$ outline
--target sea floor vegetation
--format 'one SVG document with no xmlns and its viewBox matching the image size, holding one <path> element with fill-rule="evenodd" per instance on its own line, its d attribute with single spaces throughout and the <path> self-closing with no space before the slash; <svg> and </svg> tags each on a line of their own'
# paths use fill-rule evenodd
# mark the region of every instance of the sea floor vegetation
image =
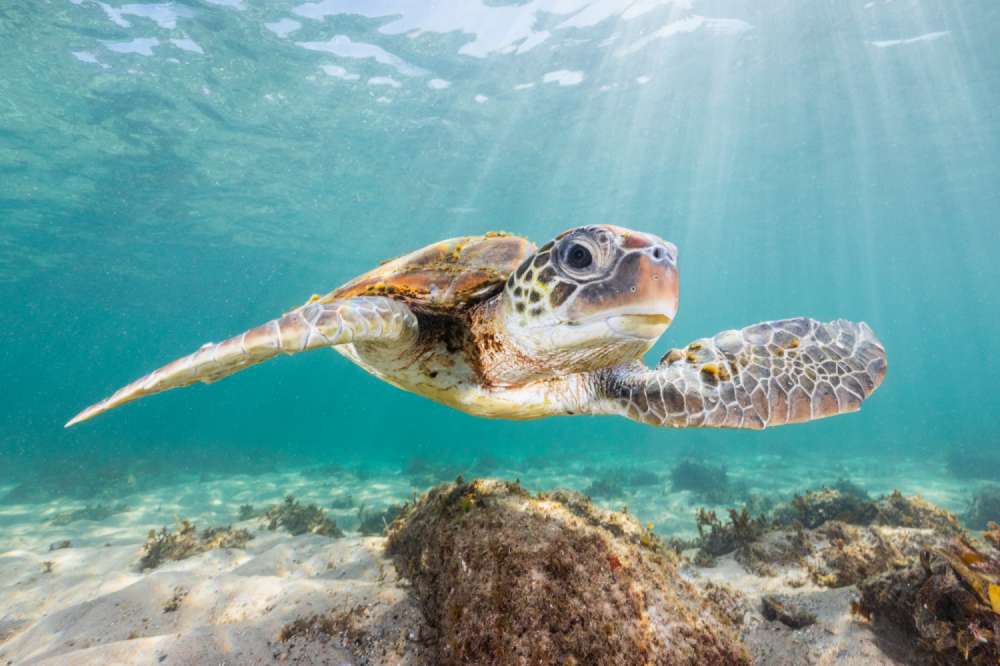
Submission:
<svg viewBox="0 0 1000 666">
<path fill-rule="evenodd" d="M 0 522 L 0 663 L 24 661 L 29 654 L 74 655 L 84 643 L 107 663 L 160 659 L 152 637 L 171 636 L 170 658 L 226 659 L 196 637 L 209 635 L 239 616 L 245 654 L 298 663 L 456 663 L 489 653 L 503 655 L 495 664 L 550 657 L 564 663 L 614 663 L 656 658 L 662 648 L 678 663 L 828 663 L 844 655 L 862 664 L 995 663 L 998 646 L 1000 530 L 995 530 L 997 486 L 939 474 L 924 461 L 880 466 L 861 459 L 791 469 L 775 456 L 761 455 L 733 462 L 692 455 L 656 458 L 640 468 L 607 462 L 499 459 L 474 451 L 467 462 L 440 464 L 428 458 L 368 466 L 349 461 L 254 474 L 166 474 L 169 480 L 149 478 L 83 499 L 79 490 L 94 485 L 81 479 L 73 492 L 43 492 L 3 504 Z M 0 479 L 0 494 L 8 497 L 25 482 Z M 511 481 L 459 478 L 479 470 Z M 76 619 L 85 606 L 101 626 Z M 269 575 L 274 585 L 246 586 Z M 115 469 L 139 469 L 145 464 L 121 463 Z"/>
<path fill-rule="evenodd" d="M 213 549 L 226 548 L 243 548 L 253 536 L 248 530 L 218 527 L 206 528 L 199 532 L 188 519 L 178 519 L 176 527 L 173 531 L 164 526 L 159 532 L 150 530 L 139 563 L 139 570 L 155 569 L 165 561 L 186 559 Z"/>
<path fill-rule="evenodd" d="M 324 510 L 314 504 L 304 505 L 297 501 L 292 495 L 288 495 L 282 503 L 273 506 L 265 511 L 262 515 L 269 530 L 283 529 L 293 535 L 309 533 L 332 537 L 340 537 L 344 534 L 338 527 L 335 520 L 329 518 Z"/>
</svg>

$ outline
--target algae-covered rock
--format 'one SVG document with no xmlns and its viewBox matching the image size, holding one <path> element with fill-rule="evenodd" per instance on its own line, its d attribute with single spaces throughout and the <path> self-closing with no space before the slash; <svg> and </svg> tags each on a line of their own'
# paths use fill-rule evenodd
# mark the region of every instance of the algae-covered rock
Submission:
<svg viewBox="0 0 1000 666">
<path fill-rule="evenodd" d="M 279 528 L 284 529 L 293 535 L 308 533 L 332 537 L 342 537 L 343 533 L 337 526 L 335 521 L 327 517 L 325 511 L 314 504 L 302 505 L 289 494 L 282 504 L 273 506 L 265 512 L 263 516 L 267 522 L 267 528 L 273 531 Z"/>
<path fill-rule="evenodd" d="M 592 498 L 611 498 L 620 497 L 640 487 L 658 485 L 661 481 L 660 476 L 648 470 L 628 468 L 613 468 L 600 470 L 586 470 L 590 475 L 594 477 L 588 487 L 583 490 L 584 494 Z"/>
<path fill-rule="evenodd" d="M 798 523 L 810 529 L 817 528 L 831 520 L 856 526 L 877 525 L 923 529 L 932 529 L 953 534 L 961 533 L 962 529 L 955 516 L 917 496 L 905 497 L 898 490 L 872 501 L 859 489 L 853 490 L 841 480 L 836 488 L 823 488 L 796 495 L 790 502 L 779 507 L 774 514 L 774 521 L 780 525 L 790 525 Z"/>
<path fill-rule="evenodd" d="M 934 505 L 918 496 L 905 497 L 897 490 L 889 495 L 883 496 L 875 502 L 876 514 L 872 522 L 879 525 L 914 528 L 919 529 L 932 529 L 938 532 L 957 535 L 962 532 L 962 527 L 956 517 L 948 511 Z"/>
<path fill-rule="evenodd" d="M 892 570 L 866 580 L 859 585 L 861 597 L 855 608 L 857 613 L 871 620 L 877 633 L 893 636 L 901 635 L 915 641 L 919 647 L 933 654 L 937 661 L 950 664 L 995 665 L 1000 662 L 1000 560 L 995 552 L 985 553 L 964 539 L 956 538 L 947 546 L 925 550 L 906 567 Z"/>
<path fill-rule="evenodd" d="M 140 571 L 155 568 L 167 560 L 182 560 L 213 549 L 226 548 L 243 548 L 253 536 L 245 529 L 234 530 L 230 527 L 222 528 L 208 528 L 199 533 L 194 524 L 186 519 L 177 520 L 177 530 L 171 533 L 165 526 L 158 532 L 150 529 L 139 565 Z"/>
<path fill-rule="evenodd" d="M 975 492 L 963 517 L 964 521 L 973 529 L 985 529 L 990 522 L 1000 521 L 1000 486 L 986 485 Z"/>
<path fill-rule="evenodd" d="M 434 637 L 435 664 L 489 663 L 616 664 L 748 664 L 748 656 L 725 615 L 678 574 L 675 555 L 629 515 L 601 510 L 578 493 L 556 492 L 532 496 L 517 484 L 483 480 L 441 485 L 423 496 L 391 529 L 387 548 L 402 576 L 410 579 Z"/>
<path fill-rule="evenodd" d="M 773 621 L 777 621 L 793 629 L 800 629 L 816 623 L 817 619 L 815 614 L 799 607 L 790 600 L 781 598 L 777 595 L 766 595 L 762 598 L 761 611 L 764 618 Z"/>
<path fill-rule="evenodd" d="M 694 459 L 686 458 L 679 461 L 671 470 L 670 474 L 671 488 L 673 492 L 690 491 L 702 501 L 711 504 L 717 504 L 733 500 L 734 491 L 725 467 L 717 467 Z"/>
<path fill-rule="evenodd" d="M 816 583 L 825 587 L 837 588 L 856 584 L 868 577 L 878 574 L 894 566 L 905 566 L 905 558 L 892 539 L 877 528 L 857 527 L 838 521 L 830 521 L 817 531 L 827 541 L 815 549 L 808 565 L 810 576 Z"/>
<path fill-rule="evenodd" d="M 358 530 L 362 535 L 367 536 L 380 535 L 384 534 L 389 525 L 405 510 L 406 505 L 392 504 L 381 510 L 372 509 L 362 506 L 358 508 L 358 515 L 359 525 Z"/>
<path fill-rule="evenodd" d="M 822 488 L 797 495 L 787 504 L 780 506 L 775 512 L 775 520 L 778 524 L 787 525 L 798 523 L 809 529 L 818 527 L 828 521 L 838 521 L 858 525 L 866 525 L 871 523 L 877 512 L 873 502 L 862 496 L 832 488 Z"/>
</svg>

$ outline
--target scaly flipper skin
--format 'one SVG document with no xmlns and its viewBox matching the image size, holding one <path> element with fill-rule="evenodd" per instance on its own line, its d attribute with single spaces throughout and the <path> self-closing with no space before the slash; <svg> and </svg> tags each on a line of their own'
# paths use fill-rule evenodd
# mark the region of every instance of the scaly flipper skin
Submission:
<svg viewBox="0 0 1000 666">
<path fill-rule="evenodd" d="M 355 342 L 388 342 L 401 349 L 416 339 L 418 331 L 417 318 L 405 303 L 383 297 L 358 297 L 336 302 L 307 304 L 273 320 L 217 344 L 207 343 L 194 353 L 176 360 L 131 383 L 104 400 L 85 409 L 67 423 L 66 428 L 128 402 L 173 388 L 184 387 L 198 382 L 211 383 L 282 353 L 291 354 Z"/>
<path fill-rule="evenodd" d="M 687 348 L 671 350 L 652 371 L 638 363 L 602 371 L 595 379 L 605 402 L 602 410 L 622 414 L 633 420 L 657 426 L 761 429 L 769 426 L 802 422 L 859 410 L 861 403 L 879 387 L 888 367 L 884 348 L 867 324 L 838 320 L 822 324 L 807 317 L 762 323 L 739 330 L 731 330 L 691 343 Z"/>
</svg>

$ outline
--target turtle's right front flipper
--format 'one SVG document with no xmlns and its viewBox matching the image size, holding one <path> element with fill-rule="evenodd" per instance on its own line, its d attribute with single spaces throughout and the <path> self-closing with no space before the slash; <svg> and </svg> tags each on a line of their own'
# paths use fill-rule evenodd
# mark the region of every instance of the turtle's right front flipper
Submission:
<svg viewBox="0 0 1000 666">
<path fill-rule="evenodd" d="M 726 331 L 668 353 L 653 370 L 637 364 L 607 370 L 597 378 L 602 402 L 597 412 L 620 414 L 639 422 L 660 426 L 761 429 L 770 426 L 802 422 L 855 411 L 881 384 L 888 366 L 884 347 L 867 324 L 840 320 L 824 323 L 804 318 L 759 323 L 741 330 Z"/>
<path fill-rule="evenodd" d="M 290 354 L 354 342 L 379 341 L 404 346 L 415 340 L 418 332 L 417 318 L 404 303 L 381 297 L 357 297 L 325 304 L 308 304 L 257 327 L 219 343 L 208 343 L 192 354 L 178 359 L 125 386 L 106 399 L 85 409 L 67 423 L 68 427 L 136 399 L 174 388 L 184 387 L 197 382 L 210 383 L 283 353 Z"/>
</svg>

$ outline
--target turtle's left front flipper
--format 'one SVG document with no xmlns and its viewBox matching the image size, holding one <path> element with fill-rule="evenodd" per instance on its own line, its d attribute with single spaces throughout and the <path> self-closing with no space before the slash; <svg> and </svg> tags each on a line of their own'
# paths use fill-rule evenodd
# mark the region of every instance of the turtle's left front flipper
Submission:
<svg viewBox="0 0 1000 666">
<path fill-rule="evenodd" d="M 106 399 L 85 409 L 67 423 L 68 427 L 131 401 L 170 389 L 188 386 L 197 382 L 210 383 L 281 354 L 291 354 L 355 342 L 380 342 L 400 346 L 408 345 L 417 338 L 418 328 L 417 318 L 406 304 L 388 298 L 363 296 L 327 303 L 307 304 L 271 321 L 219 343 L 207 343 L 193 353 L 178 359 L 125 386 Z"/>
<path fill-rule="evenodd" d="M 761 428 L 789 423 L 797 423 L 858 410 L 860 406 L 880 385 L 888 368 L 885 349 L 867 324 L 840 320 L 823 323 L 805 317 L 762 323 L 739 330 L 726 331 L 669 352 L 652 371 L 639 364 L 611 369 L 597 380 L 604 399 L 601 411 L 618 413 L 647 424 L 678 427 Z"/>
</svg>

